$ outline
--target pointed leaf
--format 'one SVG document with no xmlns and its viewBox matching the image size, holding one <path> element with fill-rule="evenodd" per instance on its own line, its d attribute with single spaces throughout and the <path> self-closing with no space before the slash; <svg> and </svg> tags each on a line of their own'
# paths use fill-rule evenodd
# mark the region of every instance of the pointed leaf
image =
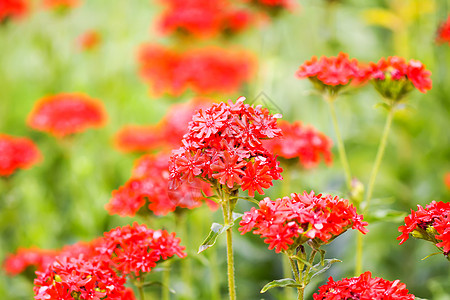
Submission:
<svg viewBox="0 0 450 300">
<path fill-rule="evenodd" d="M 198 252 L 199 253 L 200 253 L 213 246 L 216 242 L 218 236 L 224 232 L 229 228 L 230 228 L 235 224 L 233 223 L 224 227 L 223 225 L 217 223 L 213 223 L 211 226 L 211 230 L 206 238 L 200 246 Z"/>
<path fill-rule="evenodd" d="M 334 258 L 332 259 L 326 259 L 321 263 L 314 265 L 313 269 L 310 270 L 308 274 L 308 278 L 307 282 L 309 283 L 310 280 L 316 276 L 323 273 L 324 272 L 330 268 L 332 264 L 338 262 L 342 262 L 341 260 Z"/>
<path fill-rule="evenodd" d="M 243 214 L 234 212 L 232 212 L 232 218 L 233 222 L 235 221 L 243 216 Z M 235 224 L 231 225 L 231 228 L 233 225 Z"/>
<path fill-rule="evenodd" d="M 261 290 L 260 293 L 264 293 L 268 290 L 272 288 L 279 287 L 283 288 L 286 287 L 302 287 L 302 285 L 297 283 L 294 279 L 290 278 L 285 278 L 283 279 L 275 280 L 266 284 Z"/>
<path fill-rule="evenodd" d="M 290 258 L 300 261 L 300 262 L 309 267 L 314 269 L 315 267 L 312 265 L 307 261 L 296 255 L 292 255 L 294 256 L 290 256 Z"/>
<path fill-rule="evenodd" d="M 252 197 L 241 197 L 237 198 L 240 199 L 248 201 L 255 204 L 259 205 L 259 201 L 257 200 Z"/>
</svg>

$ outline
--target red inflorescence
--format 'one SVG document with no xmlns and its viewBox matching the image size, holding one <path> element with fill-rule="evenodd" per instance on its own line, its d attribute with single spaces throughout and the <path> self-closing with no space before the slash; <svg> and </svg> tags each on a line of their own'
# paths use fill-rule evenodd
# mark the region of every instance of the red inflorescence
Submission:
<svg viewBox="0 0 450 300">
<path fill-rule="evenodd" d="M 331 164 L 332 160 L 332 155 L 331 151 L 332 143 L 330 139 L 324 134 L 318 131 L 311 126 L 305 126 L 300 122 L 290 123 L 286 121 L 280 120 L 278 124 L 282 131 L 283 136 L 264 141 L 264 145 L 269 151 L 282 158 L 289 159 L 298 159 L 301 165 L 305 168 L 311 168 L 317 166 L 322 158 L 323 158 L 326 164 Z"/>
<path fill-rule="evenodd" d="M 101 37 L 100 33 L 94 30 L 90 30 L 85 32 L 77 38 L 77 44 L 79 48 L 80 49 L 85 51 L 90 50 L 92 50 L 98 47 L 101 42 Z"/>
<path fill-rule="evenodd" d="M 234 190 L 241 188 L 248 191 L 250 196 L 254 196 L 255 191 L 263 193 L 262 189 L 271 186 L 273 180 L 281 179 L 281 169 L 274 155 L 263 147 L 262 139 L 268 139 L 280 136 L 281 132 L 277 125 L 277 119 L 282 115 L 271 115 L 267 109 L 252 106 L 243 103 L 245 98 L 241 97 L 234 103 L 230 102 L 228 105 L 224 103 L 216 104 L 206 109 L 201 109 L 194 115 L 182 142 L 183 146 L 179 149 L 174 151 L 170 160 L 170 173 L 171 187 L 176 188 L 183 182 L 193 182 L 195 178 L 201 178 L 215 187 L 222 185 Z"/>
<path fill-rule="evenodd" d="M 400 282 L 400 280 L 390 281 L 378 277 L 372 278 L 372 274 L 369 272 L 365 272 L 358 277 L 350 278 L 345 278 L 339 281 L 334 281 L 330 276 L 328 283 L 319 288 L 319 292 L 313 295 L 313 300 L 370 300 L 374 299 L 381 300 L 414 300 L 415 296 L 408 291 L 405 284 Z"/>
<path fill-rule="evenodd" d="M 142 78 L 150 84 L 153 92 L 157 94 L 166 93 L 175 95 L 179 95 L 188 89 L 192 89 L 196 94 L 210 94 L 215 92 L 226 93 L 231 93 L 236 91 L 242 84 L 250 79 L 254 69 L 254 60 L 253 56 L 246 52 L 225 50 L 220 48 L 209 47 L 209 48 L 189 50 L 182 53 L 154 44 L 149 44 L 141 47 L 139 53 L 140 71 Z"/>
<path fill-rule="evenodd" d="M 160 154 L 156 156 L 146 155 L 140 158 L 135 164 L 131 178 L 122 186 L 119 189 L 112 192 L 112 197 L 106 207 L 107 211 L 111 214 L 118 214 L 121 216 L 133 216 L 148 202 L 148 209 L 156 215 L 165 215 L 170 212 L 174 212 L 177 207 L 191 209 L 200 206 L 204 197 L 201 192 L 209 193 L 209 188 L 207 184 L 199 180 L 195 180 L 191 185 L 184 184 L 178 189 L 174 191 L 168 189 L 169 177 L 169 156 L 165 154 Z"/>
<path fill-rule="evenodd" d="M 441 247 L 445 255 L 448 256 L 450 252 L 450 203 L 432 201 L 432 202 L 423 208 L 421 205 L 417 205 L 418 209 L 417 211 L 411 210 L 411 214 L 405 217 L 405 225 L 399 227 L 399 232 L 403 233 L 396 239 L 400 240 L 400 244 L 404 243 L 409 238 L 409 234 L 411 234 L 415 237 L 424 239 L 435 243 L 437 247 Z"/>
<path fill-rule="evenodd" d="M 266 240 L 263 241 L 269 245 L 269 250 L 274 249 L 278 253 L 284 250 L 295 249 L 300 245 L 309 240 L 314 240 L 320 245 L 327 243 L 350 228 L 356 229 L 365 234 L 367 230 L 365 227 L 368 223 L 363 221 L 363 216 L 356 213 L 356 208 L 350 204 L 348 200 L 321 194 L 315 195 L 313 191 L 309 194 L 304 191 L 303 195 L 292 193 L 291 198 L 287 197 L 277 199 L 273 201 L 268 198 L 263 199 L 259 204 L 259 209 L 253 208 L 242 217 L 239 230 L 243 234 L 252 231 Z"/>
<path fill-rule="evenodd" d="M 413 86 L 421 92 L 424 93 L 432 88 L 432 82 L 430 78 L 431 72 L 425 69 L 425 66 L 419 61 L 415 60 L 411 60 L 407 63 L 404 58 L 393 56 L 386 58 L 381 58 L 377 64 L 372 63 L 370 69 L 370 78 L 376 81 L 386 81 L 386 80 L 411 82 Z"/>
<path fill-rule="evenodd" d="M 166 5 L 166 9 L 161 17 L 159 21 L 159 27 L 164 34 L 182 33 L 192 35 L 198 38 L 208 38 L 215 37 L 221 34 L 237 33 L 248 28 L 252 20 L 252 16 L 249 11 L 234 7 L 231 2 L 225 0 L 215 1 L 193 0 L 162 0 L 161 2 Z"/>
<path fill-rule="evenodd" d="M 55 9 L 64 8 L 73 8 L 79 5 L 80 4 L 80 0 L 43 0 L 43 6 L 47 8 Z"/>
<path fill-rule="evenodd" d="M 39 150 L 35 144 L 31 140 L 27 138 L 23 138 L 15 137 L 4 134 L 0 134 L 0 176 L 8 176 L 14 173 L 18 169 L 25 169 L 30 167 L 36 163 L 41 159 L 41 155 Z"/>
<path fill-rule="evenodd" d="M 67 135 L 82 132 L 91 127 L 102 127 L 106 121 L 106 113 L 101 102 L 86 95 L 74 93 L 64 93 L 42 98 L 36 104 L 28 118 L 28 125 L 32 128 L 50 133 L 57 137 L 63 137 Z"/>
<path fill-rule="evenodd" d="M 21 248 L 19 249 L 16 254 L 11 254 L 6 257 L 3 267 L 8 275 L 13 276 L 19 274 L 23 272 L 29 267 L 34 267 L 38 270 L 43 270 L 49 266 L 49 265 L 54 262 L 54 257 L 58 255 L 58 251 L 50 250 L 45 250 L 38 248 L 34 247 L 29 249 Z"/>
<path fill-rule="evenodd" d="M 450 46 L 450 15 L 449 15 L 446 21 L 442 22 L 438 29 L 437 33 L 436 42 L 441 44 L 442 43 L 448 43 Z"/>
<path fill-rule="evenodd" d="M 351 83 L 349 82 L 358 83 L 364 82 L 367 76 L 366 68 L 362 67 L 359 62 L 355 59 L 350 60 L 347 54 L 341 52 L 337 57 L 327 57 L 323 56 L 319 59 L 315 56 L 309 61 L 305 61 L 303 65 L 301 65 L 296 73 L 297 77 L 301 79 L 308 78 L 314 82 L 319 84 L 321 90 L 327 86 L 341 87 Z"/>
<path fill-rule="evenodd" d="M 450 190 L 450 172 L 449 172 L 445 174 L 444 177 L 444 183 L 447 189 Z"/>
<path fill-rule="evenodd" d="M 25 0 L 1 0 L 0 3 L 0 22 L 8 18 L 19 18 L 23 16 L 27 13 L 29 9 L 29 5 L 27 1 Z"/>
<path fill-rule="evenodd" d="M 197 98 L 185 103 L 173 105 L 163 119 L 156 125 L 141 126 L 131 125 L 123 127 L 115 136 L 115 144 L 118 149 L 124 152 L 131 152 L 136 151 L 141 152 L 150 151 L 158 149 L 172 149 L 178 147 L 187 127 L 189 122 L 192 118 L 192 116 L 197 109 L 204 107 L 213 101 L 209 99 Z"/>
</svg>

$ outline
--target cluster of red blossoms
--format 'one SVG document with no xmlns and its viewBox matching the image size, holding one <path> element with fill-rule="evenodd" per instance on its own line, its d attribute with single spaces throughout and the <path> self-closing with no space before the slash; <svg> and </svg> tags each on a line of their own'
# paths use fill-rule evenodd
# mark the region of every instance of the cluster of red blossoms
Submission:
<svg viewBox="0 0 450 300">
<path fill-rule="evenodd" d="M 358 277 L 350 278 L 345 278 L 339 281 L 334 281 L 330 276 L 328 283 L 319 288 L 319 292 L 313 295 L 313 300 L 370 300 L 374 299 L 381 300 L 386 300 L 390 299 L 395 300 L 414 300 L 415 296 L 408 291 L 405 284 L 397 280 L 391 282 L 382 278 L 377 277 L 373 278 L 371 272 L 365 272 Z"/>
<path fill-rule="evenodd" d="M 36 103 L 32 111 L 28 117 L 27 123 L 31 128 L 49 133 L 57 137 L 63 137 L 72 134 L 82 132 L 91 127 L 100 127 L 104 125 L 106 121 L 106 115 L 102 102 L 83 94 L 71 93 L 62 93 L 56 95 L 42 98 Z"/>
<path fill-rule="evenodd" d="M 268 198 L 263 199 L 259 204 L 259 210 L 253 207 L 250 211 L 245 213 L 241 221 L 239 231 L 243 234 L 251 231 L 265 239 L 264 242 L 268 244 L 270 250 L 275 248 L 276 253 L 288 250 L 293 250 L 309 240 L 314 240 L 317 245 L 327 244 L 335 238 L 350 228 L 358 230 L 364 234 L 368 231 L 365 227 L 368 223 L 363 221 L 363 216 L 356 213 L 356 208 L 345 199 L 340 199 L 336 196 L 317 194 L 304 192 L 303 195 L 292 193 L 291 198 L 287 197 L 277 199 L 274 201 Z"/>
<path fill-rule="evenodd" d="M 79 49 L 85 51 L 92 50 L 98 47 L 101 42 L 101 36 L 99 32 L 94 30 L 89 30 L 80 35 L 77 39 L 77 45 Z"/>
<path fill-rule="evenodd" d="M 180 33 L 189 34 L 199 38 L 209 38 L 214 37 L 220 34 L 231 33 L 237 33 L 246 29 L 250 25 L 252 17 L 249 11 L 235 7 L 227 0 L 214 1 L 194 0 L 166 0 L 162 1 L 167 7 L 160 19 L 159 26 L 162 32 L 166 34 Z"/>
<path fill-rule="evenodd" d="M 331 148 L 332 144 L 331 140 L 324 134 L 316 130 L 311 126 L 304 126 L 300 121 L 292 123 L 281 120 L 277 123 L 282 131 L 283 136 L 264 141 L 264 145 L 269 151 L 282 158 L 289 159 L 298 159 L 301 165 L 305 168 L 311 168 L 317 166 L 322 157 L 327 165 L 332 163 L 332 157 Z"/>
<path fill-rule="evenodd" d="M 433 201 L 424 208 L 420 205 L 418 205 L 418 210 L 416 211 L 411 210 L 411 214 L 405 217 L 405 225 L 399 227 L 399 230 L 402 234 L 396 239 L 400 240 L 400 244 L 404 243 L 409 238 L 409 233 L 414 237 L 423 239 L 432 242 L 438 247 L 442 248 L 444 255 L 448 257 L 450 250 L 450 203 Z"/>
<path fill-rule="evenodd" d="M 245 98 L 241 97 L 234 103 L 230 101 L 228 105 L 224 103 L 215 104 L 206 109 L 201 109 L 194 115 L 182 142 L 184 146 L 174 151 L 170 159 L 170 172 L 171 188 L 176 188 L 183 182 L 193 182 L 196 177 L 206 181 L 214 187 L 226 186 L 232 191 L 241 188 L 248 191 L 250 196 L 254 196 L 254 191 L 264 194 L 262 189 L 272 186 L 272 180 L 281 179 L 279 164 L 274 155 L 264 148 L 261 140 L 273 138 L 281 135 L 281 131 L 277 125 L 277 119 L 281 115 L 271 115 L 267 109 L 252 106 L 243 103 Z"/>
<path fill-rule="evenodd" d="M 448 43 L 450 46 L 450 15 L 449 15 L 446 21 L 442 22 L 438 29 L 437 33 L 436 42 L 441 44 L 442 43 Z"/>
<path fill-rule="evenodd" d="M 355 84 L 362 84 L 371 79 L 377 90 L 386 98 L 394 100 L 399 100 L 415 87 L 421 92 L 424 93 L 431 88 L 432 84 L 430 77 L 431 72 L 425 69 L 425 66 L 420 62 L 416 60 L 411 60 L 407 63 L 403 58 L 394 56 L 380 59 L 378 63 L 371 62 L 369 65 L 361 64 L 355 59 L 350 60 L 347 54 L 343 53 L 339 53 L 338 57 L 322 57 L 318 59 L 314 57 L 300 66 L 296 74 L 300 78 L 309 78 L 320 92 L 329 91 L 335 93 L 350 83 Z"/>
<path fill-rule="evenodd" d="M 118 149 L 124 152 L 131 152 L 135 151 L 140 152 L 150 151 L 160 149 L 165 149 L 170 150 L 179 146 L 188 125 L 195 111 L 210 104 L 213 100 L 200 98 L 196 98 L 189 102 L 173 105 L 161 121 L 156 125 L 141 126 L 133 125 L 126 126 L 119 130 L 115 136 L 115 144 Z"/>
<path fill-rule="evenodd" d="M 133 217 L 148 201 L 148 208 L 154 215 L 164 215 L 178 208 L 186 208 L 191 209 L 200 206 L 205 199 L 202 193 L 209 193 L 209 186 L 204 182 L 197 179 L 190 185 L 183 184 L 178 190 L 168 190 L 169 174 L 169 156 L 164 154 L 160 154 L 156 156 L 150 155 L 146 155 L 140 158 L 135 164 L 131 178 L 122 186 L 119 189 L 112 192 L 112 197 L 106 206 L 106 210 L 111 214 L 117 214 L 121 216 L 129 216 Z"/>
<path fill-rule="evenodd" d="M 131 290 L 124 289 L 127 277 L 138 278 L 144 273 L 150 272 L 159 261 L 165 260 L 176 255 L 181 258 L 185 258 L 184 247 L 179 245 L 180 239 L 176 238 L 174 233 L 169 234 L 166 230 L 152 230 L 143 225 L 135 224 L 119 227 L 105 233 L 103 237 L 94 240 L 89 243 L 80 243 L 66 247 L 59 251 L 36 251 L 36 249 L 22 250 L 15 256 L 9 256 L 5 263 L 5 268 L 9 274 L 17 274 L 29 266 L 37 267 L 34 291 L 36 300 L 53 299 L 105 299 L 135 299 Z"/>
<path fill-rule="evenodd" d="M 0 23 L 8 18 L 19 18 L 23 16 L 27 13 L 29 9 L 29 5 L 27 1 L 25 0 L 4 0 L 0 1 Z"/>
<path fill-rule="evenodd" d="M 209 48 L 189 50 L 181 53 L 159 45 L 149 44 L 141 47 L 139 52 L 140 74 L 151 86 L 154 93 L 160 94 L 165 92 L 174 95 L 178 95 L 191 88 L 196 94 L 209 94 L 213 92 L 231 93 L 239 89 L 242 84 L 250 79 L 254 69 L 254 59 L 249 53 L 240 51 L 232 51 L 219 48 Z"/>
<path fill-rule="evenodd" d="M 18 169 L 25 169 L 30 167 L 36 163 L 41 159 L 41 155 L 39 150 L 35 144 L 30 139 L 26 138 L 20 138 L 11 136 L 4 134 L 0 134 L 0 176 L 8 176 L 14 173 Z"/>
</svg>

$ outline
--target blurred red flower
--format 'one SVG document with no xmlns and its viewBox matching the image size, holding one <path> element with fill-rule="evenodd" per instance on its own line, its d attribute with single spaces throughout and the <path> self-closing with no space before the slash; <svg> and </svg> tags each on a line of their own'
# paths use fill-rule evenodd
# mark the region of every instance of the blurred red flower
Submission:
<svg viewBox="0 0 450 300">
<path fill-rule="evenodd" d="M 208 185 L 200 180 L 196 180 L 193 184 L 181 186 L 179 190 L 174 191 L 168 190 L 169 176 L 169 156 L 165 154 L 160 154 L 156 156 L 150 155 L 146 155 L 137 160 L 133 169 L 133 174 L 127 182 L 117 190 L 113 191 L 111 200 L 106 206 L 106 210 L 111 214 L 118 214 L 121 216 L 133 216 L 148 202 L 148 209 L 156 215 L 165 215 L 170 212 L 174 212 L 177 207 L 192 209 L 201 205 L 204 198 L 202 191 L 207 194 L 209 193 Z"/>
<path fill-rule="evenodd" d="M 383 97 L 397 101 L 404 97 L 408 93 L 415 88 L 424 93 L 432 88 L 432 82 L 430 78 L 431 72 L 425 69 L 425 66 L 419 61 L 415 60 L 411 60 L 407 63 L 404 58 L 393 56 L 386 58 L 381 58 L 377 64 L 371 62 L 370 71 L 370 76 L 377 90 Z"/>
<path fill-rule="evenodd" d="M 29 10 L 29 4 L 27 0 L 0 0 L 0 23 L 8 18 L 19 18 L 27 14 Z"/>
<path fill-rule="evenodd" d="M 80 5 L 80 0 L 43 0 L 42 5 L 47 8 L 55 9 L 64 8 L 62 9 L 69 8 L 73 8 L 79 5 Z"/>
<path fill-rule="evenodd" d="M 269 250 L 274 249 L 277 253 L 291 249 L 295 249 L 304 243 L 309 240 L 313 240 L 319 245 L 326 244 L 350 228 L 358 230 L 364 234 L 367 232 L 367 222 L 362 221 L 364 216 L 356 214 L 356 208 L 345 199 L 340 199 L 336 196 L 317 194 L 304 192 L 303 195 L 294 193 L 290 197 L 279 198 L 273 201 L 267 197 L 259 202 L 259 210 L 253 207 L 250 211 L 245 213 L 240 222 L 240 226 L 239 231 L 244 234 L 253 230 L 254 234 L 260 235 L 269 246 Z"/>
<path fill-rule="evenodd" d="M 101 37 L 100 33 L 94 30 L 90 30 L 85 32 L 77 38 L 77 43 L 78 47 L 82 50 L 92 50 L 98 47 L 101 42 Z"/>
<path fill-rule="evenodd" d="M 220 34 L 225 34 L 236 33 L 245 30 L 251 23 L 252 16 L 249 11 L 235 7 L 232 3 L 226 0 L 205 1 L 203 0 L 160 0 L 166 7 L 159 21 L 159 29 L 165 34 L 172 34 L 176 33 L 189 34 L 198 38 L 209 38 L 214 37 Z"/>
<path fill-rule="evenodd" d="M 321 159 L 323 158 L 326 164 L 331 164 L 332 160 L 332 155 L 331 151 L 332 143 L 330 139 L 324 134 L 318 131 L 311 126 L 305 126 L 299 121 L 292 123 L 282 120 L 277 122 L 282 132 L 282 136 L 264 141 L 264 146 L 270 151 L 282 158 L 289 159 L 298 159 L 299 163 L 305 168 L 311 168 L 317 166 Z"/>
<path fill-rule="evenodd" d="M 439 27 L 437 31 L 437 33 L 436 42 L 440 44 L 444 43 L 448 43 L 450 46 L 450 15 L 449 15 L 446 21 L 442 22 Z"/>
<path fill-rule="evenodd" d="M 266 188 L 272 185 L 273 180 L 281 179 L 281 169 L 275 156 L 263 147 L 262 140 L 280 136 L 281 132 L 277 125 L 277 119 L 282 115 L 271 115 L 268 110 L 259 106 L 255 107 L 243 103 L 245 97 L 241 97 L 235 102 L 215 104 L 206 109 L 201 109 L 194 115 L 182 142 L 183 146 L 179 149 L 173 151 L 170 160 L 170 188 L 176 188 L 183 182 L 191 183 L 195 178 L 199 178 L 218 188 L 219 184 L 226 186 L 232 191 L 242 188 L 249 191 L 249 196 L 254 196 L 254 190 L 262 192 L 262 188 Z"/>
<path fill-rule="evenodd" d="M 225 93 L 231 93 L 236 91 L 242 84 L 250 79 L 254 71 L 255 61 L 252 55 L 246 52 L 226 50 L 221 48 L 213 47 L 198 49 L 188 50 L 182 53 L 154 44 L 148 44 L 142 46 L 139 52 L 140 73 L 143 79 L 149 83 L 153 92 L 159 94 L 166 92 L 173 95 L 179 95 L 189 88 L 198 94 Z"/>
<path fill-rule="evenodd" d="M 75 93 L 63 93 L 52 96 L 44 97 L 37 102 L 28 117 L 27 123 L 31 128 L 49 133 L 57 137 L 63 137 L 67 135 L 82 132 L 91 127 L 102 127 L 106 121 L 106 113 L 101 102 L 86 95 Z"/>
<path fill-rule="evenodd" d="M 385 299 L 408 300 L 414 300 L 415 296 L 408 291 L 405 284 L 400 282 L 400 280 L 390 281 L 378 277 L 372 278 L 371 272 L 366 272 L 357 277 L 351 278 L 345 278 L 339 281 L 334 281 L 332 277 L 329 277 L 328 283 L 319 287 L 319 292 L 313 295 L 313 300 L 326 300 L 349 299 Z"/>
<path fill-rule="evenodd" d="M 41 157 L 41 153 L 33 141 L 27 138 L 15 137 L 4 134 L 0 134 L 0 176 L 8 176 L 14 173 L 18 169 L 25 169 L 29 168 L 33 165 L 40 161 Z"/>
<path fill-rule="evenodd" d="M 423 208 L 421 205 L 417 205 L 418 209 L 417 211 L 411 210 L 411 214 L 405 217 L 405 225 L 398 228 L 399 232 L 403 233 L 396 239 L 400 240 L 400 244 L 403 244 L 408 239 L 410 234 L 414 237 L 426 240 L 432 242 L 437 247 L 442 249 L 444 255 L 449 259 L 450 247 L 450 203 L 432 201 L 432 202 Z"/>
<path fill-rule="evenodd" d="M 353 83 L 361 84 L 366 81 L 367 73 L 366 68 L 361 65 L 356 59 L 349 59 L 348 54 L 340 52 L 337 57 L 327 57 L 323 56 L 319 59 L 314 55 L 310 61 L 305 61 L 299 68 L 296 74 L 299 79 L 307 78 L 311 80 L 314 85 L 319 91 L 332 90 L 338 90 L 352 82 Z"/>
<path fill-rule="evenodd" d="M 444 177 L 444 183 L 448 190 L 449 189 L 450 191 L 450 172 L 449 172 L 445 174 Z"/>
<path fill-rule="evenodd" d="M 16 254 L 9 254 L 6 258 L 4 262 L 3 267 L 7 274 L 11 276 L 19 274 L 25 271 L 27 267 L 34 266 L 38 270 L 43 270 L 49 266 L 50 264 L 54 262 L 54 259 L 58 252 L 54 250 L 45 250 L 35 247 L 26 249 L 24 247 L 19 249 Z"/>
</svg>

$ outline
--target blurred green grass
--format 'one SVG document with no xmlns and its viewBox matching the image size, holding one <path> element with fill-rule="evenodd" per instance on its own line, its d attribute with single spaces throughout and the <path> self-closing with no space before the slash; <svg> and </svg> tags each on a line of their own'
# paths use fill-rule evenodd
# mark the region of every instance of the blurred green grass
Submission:
<svg viewBox="0 0 450 300">
<path fill-rule="evenodd" d="M 169 96 L 153 97 L 137 74 L 136 51 L 140 44 L 148 41 L 170 43 L 169 39 L 158 36 L 152 27 L 159 10 L 156 4 L 147 0 L 115 1 L 89 1 L 64 16 L 47 11 L 38 11 L 18 22 L 0 26 L 0 132 L 33 138 L 43 153 L 44 159 L 38 166 L 19 172 L 7 180 L 0 180 L 0 260 L 19 247 L 59 248 L 80 240 L 89 240 L 116 226 L 132 222 L 131 218 L 110 217 L 103 207 L 108 202 L 111 192 L 127 180 L 135 155 L 121 154 L 112 147 L 112 136 L 124 124 L 156 124 L 172 103 L 188 100 L 189 94 L 175 99 Z M 388 6 L 389 1 L 346 1 L 335 8 L 335 18 L 330 21 L 332 28 L 328 28 L 324 1 L 301 1 L 301 11 L 284 15 L 266 28 L 252 30 L 233 41 L 258 54 L 259 68 L 254 80 L 240 92 L 251 101 L 262 91 L 281 109 L 285 119 L 300 120 L 317 128 L 335 139 L 326 105 L 318 97 L 308 93 L 312 88 L 307 80 L 300 81 L 293 76 L 300 64 L 314 55 L 336 55 L 340 50 L 362 61 L 376 61 L 383 56 L 396 55 L 393 33 L 386 29 L 367 25 L 362 16 L 367 9 Z M 448 77 L 450 62 L 450 49 L 448 45 L 436 46 L 434 42 L 435 29 L 449 7 L 447 1 L 435 1 L 436 11 L 422 15 L 407 29 L 410 58 L 421 59 L 433 73 L 434 88 L 427 94 L 413 93 L 410 98 L 410 107 L 396 115 L 374 194 L 380 209 L 388 208 L 408 212 L 419 204 L 425 205 L 433 200 L 449 201 L 450 195 L 443 183 L 443 175 L 450 170 L 450 105 L 450 88 Z M 397 240 L 399 220 L 379 222 L 369 226 L 370 232 L 365 240 L 364 269 L 388 280 L 400 279 L 417 297 L 441 300 L 450 299 L 448 264 L 442 256 L 435 256 L 420 261 L 435 249 L 422 241 L 410 240 L 400 247 Z M 109 116 L 108 126 L 99 130 L 92 130 L 74 137 L 69 146 L 63 146 L 51 136 L 28 129 L 24 122 L 35 101 L 43 96 L 60 92 L 83 92 L 104 102 Z M 336 104 L 353 174 L 363 183 L 367 182 L 385 117 L 383 109 L 373 107 L 381 100 L 369 85 L 352 94 L 342 97 Z M 257 237 L 236 235 L 237 284 L 239 299 L 282 299 L 279 290 L 260 295 L 259 290 L 267 282 L 281 277 L 280 258 Z M 322 166 L 315 170 L 298 170 L 291 186 L 291 193 L 310 189 L 345 196 L 343 172 L 336 151 L 332 168 Z M 337 256 L 343 263 L 335 265 L 308 288 L 309 295 L 331 275 L 335 278 L 352 276 L 354 261 L 354 233 L 348 232 L 329 246 L 328 256 Z M 193 212 L 189 218 L 191 254 L 207 233 L 211 221 L 221 221 L 220 213 L 211 214 L 206 207 Z M 0 299 L 31 299 L 33 286 L 22 276 L 10 278 L 0 271 Z M 101 33 L 103 41 L 97 51 L 83 52 L 76 50 L 75 41 L 78 35 L 93 27 Z M 193 260 L 199 299 L 209 299 L 209 287 L 201 282 L 203 278 L 211 278 L 207 260 L 202 258 Z M 224 246 L 221 240 L 216 254 L 221 272 L 225 270 Z M 155 226 L 174 228 L 171 216 L 157 219 Z M 272 197 L 280 197 L 280 182 L 266 194 Z M 175 288 L 182 289 L 178 274 L 173 274 Z M 241 203 L 237 209 L 242 212 L 250 208 L 249 203 Z M 236 99 L 237 95 L 220 95 L 221 100 Z M 156 287 L 148 292 L 155 297 L 159 295 Z M 224 275 L 221 292 L 226 293 Z"/>
</svg>

